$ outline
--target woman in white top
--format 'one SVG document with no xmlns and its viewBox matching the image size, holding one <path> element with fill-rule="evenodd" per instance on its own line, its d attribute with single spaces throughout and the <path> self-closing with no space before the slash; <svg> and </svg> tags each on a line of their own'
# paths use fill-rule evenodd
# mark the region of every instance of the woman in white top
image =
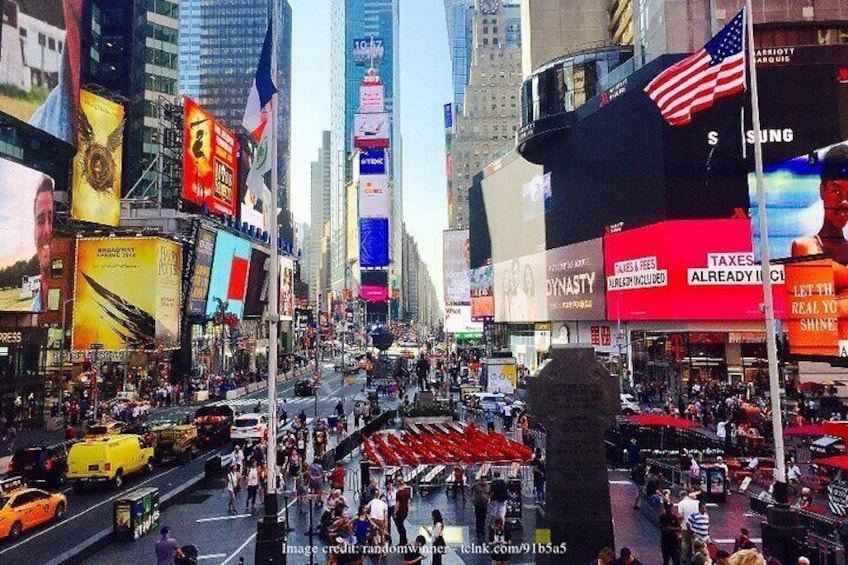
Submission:
<svg viewBox="0 0 848 565">
<path fill-rule="evenodd" d="M 239 489 L 240 476 L 235 466 L 231 466 L 225 483 L 225 489 L 228 495 L 229 500 L 228 511 L 235 513 L 237 512 L 236 502 L 237 492 Z"/>
<path fill-rule="evenodd" d="M 432 553 L 433 560 L 431 565 L 442 565 L 442 561 L 445 551 L 446 543 L 443 536 L 444 528 L 443 519 L 441 513 L 438 509 L 434 509 L 431 514 L 433 521 L 433 526 L 430 528 L 424 527 L 430 536 L 433 548 Z"/>
<path fill-rule="evenodd" d="M 259 470 L 257 461 L 254 459 L 247 474 L 247 495 L 245 508 L 247 511 L 249 506 L 251 511 L 255 509 L 256 498 L 259 484 Z"/>
<path fill-rule="evenodd" d="M 389 479 L 386 482 L 385 501 L 387 505 L 388 509 L 387 532 L 388 539 L 391 540 L 391 526 L 395 513 L 395 508 L 397 501 L 397 491 L 394 486 L 393 480 Z"/>
</svg>

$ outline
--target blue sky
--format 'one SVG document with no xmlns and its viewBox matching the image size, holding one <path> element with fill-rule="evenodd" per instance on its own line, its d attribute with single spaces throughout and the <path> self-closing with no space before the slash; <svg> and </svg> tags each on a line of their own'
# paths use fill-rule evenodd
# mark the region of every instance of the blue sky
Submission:
<svg viewBox="0 0 848 565">
<path fill-rule="evenodd" d="M 421 255 L 428 266 L 439 296 L 442 291 L 442 230 L 447 229 L 447 218 L 443 115 L 443 104 L 452 100 L 451 73 L 443 2 L 439 0 L 400 0 L 401 122 L 403 145 L 403 182 L 404 216 L 408 229 L 418 242 Z M 310 203 L 310 163 L 316 159 L 322 131 L 330 128 L 330 0 L 290 0 L 293 14 L 291 179 L 293 212 L 299 221 L 309 221 Z"/>
</svg>

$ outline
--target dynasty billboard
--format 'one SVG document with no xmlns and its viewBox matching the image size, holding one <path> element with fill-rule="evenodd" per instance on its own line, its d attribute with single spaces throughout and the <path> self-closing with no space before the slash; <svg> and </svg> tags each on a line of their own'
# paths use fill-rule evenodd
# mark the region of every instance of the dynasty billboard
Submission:
<svg viewBox="0 0 848 565">
<path fill-rule="evenodd" d="M 607 294 L 607 320 L 763 320 L 760 305 L 763 301 L 760 266 L 752 253 L 750 222 L 746 219 L 722 220 L 681 220 L 664 222 L 608 235 L 604 239 L 604 258 Z M 776 318 L 782 318 L 785 312 L 784 271 L 782 265 L 773 265 L 771 272 Z"/>
<path fill-rule="evenodd" d="M 547 251 L 546 253 L 546 270 L 547 320 L 556 321 L 605 320 L 606 310 L 604 284 L 603 239 L 599 238 Z"/>
<path fill-rule="evenodd" d="M 85 0 L 19 0 L 2 3 L 2 30 L 0 34 L 0 111 L 26 122 L 71 145 L 76 145 L 80 88 L 80 24 Z"/>
<path fill-rule="evenodd" d="M 239 142 L 233 133 L 210 115 L 191 99 L 184 96 L 183 187 L 183 199 L 199 206 L 205 205 L 209 211 L 234 217 L 236 213 Z"/>
<path fill-rule="evenodd" d="M 84 90 L 80 90 L 78 152 L 73 162 L 72 198 L 71 217 L 76 220 L 115 226 L 119 223 L 121 208 L 121 183 L 123 148 L 124 111 L 123 106 Z"/>
<path fill-rule="evenodd" d="M 249 267 L 251 256 L 251 246 L 249 242 L 224 231 L 218 231 L 216 241 L 208 294 L 206 313 L 207 318 L 214 318 L 217 313 L 231 313 L 241 318 L 243 313 Z"/>
<path fill-rule="evenodd" d="M 194 270 L 190 285 L 190 289 L 186 311 L 189 316 L 205 316 L 207 309 L 207 301 L 210 284 L 217 235 L 215 231 L 200 227 L 198 230 L 197 241 L 195 248 Z"/>
<path fill-rule="evenodd" d="M 103 344 L 100 348 L 109 351 L 135 349 L 140 346 L 173 349 L 179 347 L 182 252 L 179 243 L 159 238 L 122 238 L 84 238 L 77 241 L 72 338 L 72 349 L 78 351 L 91 349 L 93 344 Z"/>
<path fill-rule="evenodd" d="M 39 312 L 47 309 L 48 287 L 52 265 L 51 244 L 53 237 L 53 198 L 54 180 L 47 175 L 14 162 L 0 158 L 0 193 L 3 197 L 0 201 L 0 223 L 5 234 L 0 240 L 0 312 Z"/>
<path fill-rule="evenodd" d="M 444 230 L 443 235 L 444 291 L 446 304 L 470 304 L 471 295 L 470 282 L 469 230 Z"/>
</svg>

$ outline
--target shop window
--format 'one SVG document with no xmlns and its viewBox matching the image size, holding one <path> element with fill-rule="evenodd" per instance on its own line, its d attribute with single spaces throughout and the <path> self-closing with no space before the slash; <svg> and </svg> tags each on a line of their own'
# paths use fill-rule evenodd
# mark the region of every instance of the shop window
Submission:
<svg viewBox="0 0 848 565">
<path fill-rule="evenodd" d="M 48 290 L 47 310 L 52 311 L 58 311 L 60 302 L 61 290 L 57 288 L 52 288 Z"/>
<path fill-rule="evenodd" d="M 63 271 L 63 259 L 60 258 L 52 260 L 51 269 L 51 278 L 61 278 Z"/>
</svg>

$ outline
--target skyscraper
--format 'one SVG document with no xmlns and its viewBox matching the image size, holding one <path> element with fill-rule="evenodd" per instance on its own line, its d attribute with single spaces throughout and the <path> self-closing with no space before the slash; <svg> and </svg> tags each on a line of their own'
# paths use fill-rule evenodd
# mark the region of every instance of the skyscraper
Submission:
<svg viewBox="0 0 848 565">
<path fill-rule="evenodd" d="M 352 142 L 354 115 L 359 107 L 360 84 L 372 63 L 384 86 L 386 111 L 390 116 L 391 145 L 390 160 L 392 193 L 390 226 L 393 263 L 390 269 L 390 277 L 400 288 L 400 277 L 402 245 L 401 151 L 399 105 L 399 0 L 333 0 L 331 28 L 331 198 L 330 228 L 331 238 L 331 286 L 337 291 L 344 287 L 347 256 L 347 229 L 346 186 L 352 179 L 352 167 L 349 159 L 353 146 Z"/>
<path fill-rule="evenodd" d="M 468 82 L 468 74 L 471 62 L 473 39 L 473 26 L 474 4 L 473 0 L 445 0 L 445 9 L 449 47 L 452 66 L 452 81 L 454 93 L 453 103 L 455 112 L 460 110 L 463 100 L 466 86 Z"/>
<path fill-rule="evenodd" d="M 329 229 L 331 192 L 330 188 L 331 174 L 331 131 L 322 131 L 322 144 L 318 151 L 318 159 L 311 163 L 311 229 L 310 238 L 307 242 L 307 254 L 309 258 L 309 268 L 306 279 L 310 286 L 310 301 L 320 305 L 320 296 L 329 290 L 329 282 L 322 267 L 326 263 L 322 255 L 322 240 L 325 229 Z"/>
<path fill-rule="evenodd" d="M 180 22 L 180 92 L 193 98 L 211 114 L 235 131 L 242 131 L 241 124 L 248 93 L 251 87 L 268 24 L 271 0 L 183 0 L 184 10 Z M 287 0 L 282 0 L 277 18 L 279 22 L 276 83 L 279 90 L 277 112 L 278 136 L 278 205 L 283 211 L 280 224 L 281 236 L 292 242 L 293 234 L 288 211 L 290 207 L 290 140 L 291 118 L 290 106 L 291 92 L 291 8 Z"/>
<path fill-rule="evenodd" d="M 449 140 L 448 203 L 449 229 L 468 228 L 468 193 L 474 174 L 513 146 L 514 133 L 520 114 L 518 99 L 521 82 L 521 41 L 519 5 L 514 2 L 502 3 L 497 0 L 476 0 L 472 20 L 472 38 L 471 59 L 462 104 L 456 114 L 453 125 L 448 134 Z M 454 28 L 458 23 L 454 17 Z M 458 64 L 454 61 L 455 72 Z"/>
</svg>

